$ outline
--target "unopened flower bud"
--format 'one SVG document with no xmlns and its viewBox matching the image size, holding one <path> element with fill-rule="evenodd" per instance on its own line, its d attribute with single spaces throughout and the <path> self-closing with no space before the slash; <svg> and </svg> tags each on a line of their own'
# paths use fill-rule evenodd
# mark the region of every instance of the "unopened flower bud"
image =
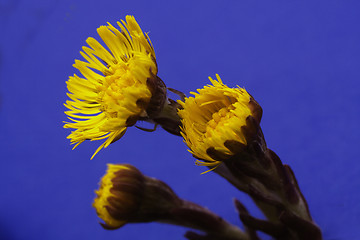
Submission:
<svg viewBox="0 0 360 240">
<path fill-rule="evenodd" d="M 207 209 L 196 204 L 179 198 L 172 190 L 169 186 L 160 180 L 143 175 L 139 170 L 132 166 L 127 164 L 109 164 L 107 172 L 100 182 L 100 189 L 96 192 L 97 196 L 94 201 L 93 205 L 96 210 L 99 217 L 104 223 L 100 224 L 107 229 L 117 229 L 128 223 L 149 222 L 155 221 L 165 223 L 187 227 L 200 230 L 220 239 L 232 239 L 237 240 L 242 239 L 246 239 L 244 234 L 241 230 L 225 221 Z"/>
<path fill-rule="evenodd" d="M 96 192 L 97 196 L 94 201 L 93 205 L 96 210 L 98 215 L 104 222 L 103 227 L 110 229 L 115 229 L 120 227 L 129 222 L 143 222 L 156 221 L 168 218 L 170 210 L 181 204 L 181 200 L 176 195 L 166 184 L 159 180 L 145 176 L 137 169 L 131 165 L 123 164 L 109 164 L 107 172 L 101 180 L 100 185 L 100 189 Z"/>
</svg>

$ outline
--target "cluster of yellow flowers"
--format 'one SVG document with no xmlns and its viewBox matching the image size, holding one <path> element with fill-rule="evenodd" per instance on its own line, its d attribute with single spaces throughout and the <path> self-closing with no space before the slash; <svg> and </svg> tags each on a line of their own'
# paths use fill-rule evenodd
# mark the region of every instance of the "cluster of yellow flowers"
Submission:
<svg viewBox="0 0 360 240">
<path fill-rule="evenodd" d="M 71 76 L 67 82 L 69 99 L 65 105 L 69 110 L 65 112 L 71 122 L 67 122 L 63 127 L 75 129 L 68 137 L 76 147 L 85 140 L 101 140 L 106 139 L 95 152 L 92 158 L 103 148 L 114 142 L 123 136 L 127 128 L 136 124 L 136 120 L 148 120 L 152 100 L 158 97 L 148 80 L 153 78 L 156 85 L 160 78 L 156 78 L 157 68 L 155 52 L 149 37 L 143 33 L 133 16 L 126 16 L 126 22 L 119 23 L 120 31 L 110 24 L 98 28 L 98 33 L 109 50 L 104 47 L 94 38 L 88 38 L 86 42 L 90 47 L 83 47 L 83 52 L 80 52 L 86 61 L 76 60 L 74 65 L 84 77 Z M 204 161 L 201 165 L 216 165 L 220 162 L 207 154 L 207 149 L 214 147 L 225 154 L 231 155 L 231 151 L 224 146 L 225 140 L 234 140 L 246 145 L 246 141 L 240 127 L 246 124 L 246 118 L 252 113 L 249 107 L 250 95 L 243 88 L 228 88 L 221 80 L 217 74 L 215 80 L 209 78 L 212 84 L 198 90 L 198 93 L 192 93 L 195 97 L 190 97 L 178 102 L 180 106 L 177 111 L 181 119 L 181 133 L 192 154 L 197 158 Z M 162 101 L 168 103 L 169 99 Z"/>
<path fill-rule="evenodd" d="M 64 127 L 75 129 L 68 137 L 76 147 L 86 140 L 105 140 L 96 150 L 91 159 L 101 150 L 122 137 L 128 127 L 135 125 L 138 120 L 157 121 L 151 114 L 154 107 L 154 99 L 163 98 L 162 104 L 169 105 L 170 99 L 165 95 L 158 95 L 159 91 L 153 90 L 159 85 L 164 88 L 160 79 L 156 76 L 158 71 L 154 49 L 149 37 L 141 29 L 133 16 L 126 16 L 126 20 L 117 23 L 120 30 L 109 24 L 98 28 L 97 32 L 106 46 L 102 46 L 98 41 L 91 37 L 86 40 L 89 47 L 84 47 L 80 54 L 84 57 L 85 61 L 76 60 L 73 66 L 79 70 L 83 77 L 71 76 L 67 82 L 69 100 L 64 104 L 69 110 L 65 112 L 71 122 L 66 122 Z M 176 110 L 181 120 L 179 127 L 185 142 L 190 149 L 189 151 L 198 159 L 197 164 L 207 166 L 217 166 L 222 161 L 209 153 L 209 149 L 214 149 L 229 157 L 234 153 L 223 144 L 227 141 L 234 141 L 246 145 L 246 140 L 241 127 L 246 125 L 246 118 L 252 114 L 249 104 L 251 96 L 242 88 L 228 88 L 221 80 L 217 74 L 215 80 L 209 77 L 211 84 L 199 90 L 190 97 L 178 101 Z M 103 179 L 101 188 L 96 194 L 100 197 L 95 200 L 94 205 L 98 211 L 99 215 L 110 226 L 121 226 L 123 222 L 113 219 L 104 208 L 109 205 L 107 198 L 111 196 L 110 192 L 114 171 L 128 168 L 123 166 L 110 165 L 107 176 Z M 163 110 L 166 106 L 156 106 Z M 160 114 L 166 114 L 165 110 Z"/>
<path fill-rule="evenodd" d="M 135 126 L 138 121 L 146 121 L 160 126 L 168 132 L 182 137 L 187 145 L 191 154 L 197 159 L 196 164 L 209 167 L 209 171 L 214 170 L 240 190 L 249 194 L 255 201 L 270 221 L 267 226 L 275 226 L 279 232 L 269 231 L 274 237 L 286 233 L 282 239 L 321 239 L 321 232 L 312 221 L 304 198 L 289 167 L 282 164 L 276 154 L 267 148 L 259 125 L 261 120 L 262 109 L 248 92 L 239 86 L 232 88 L 225 85 L 216 73 L 216 80 L 209 77 L 210 83 L 188 97 L 176 90 L 166 87 L 165 83 L 157 76 L 158 70 L 154 48 L 148 35 L 143 32 L 133 16 L 126 16 L 126 21 L 117 22 L 118 28 L 110 24 L 99 27 L 97 31 L 105 46 L 93 38 L 86 39 L 88 46 L 83 47 L 80 53 L 85 60 L 75 60 L 74 67 L 79 70 L 82 76 L 70 75 L 67 85 L 69 98 L 64 105 L 68 109 L 65 113 L 70 121 L 65 123 L 64 128 L 74 129 L 68 137 L 75 148 L 86 140 L 103 140 L 102 144 L 96 149 L 91 159 L 102 149 L 106 148 L 124 135 L 128 127 Z M 244 233 L 239 229 L 227 223 L 204 208 L 181 199 L 164 183 L 159 180 L 145 176 L 133 166 L 125 164 L 109 165 L 107 173 L 102 179 L 93 204 L 99 217 L 104 221 L 103 227 L 110 229 L 118 228 L 129 222 L 138 222 L 159 221 L 196 228 L 212 234 L 208 235 L 209 239 L 259 239 L 253 238 L 256 230 L 264 230 L 262 220 L 249 223 L 242 219 L 248 233 Z M 291 238 L 304 233 L 316 233 L 317 238 Z M 177 93 L 182 99 L 175 101 L 168 97 L 168 91 Z M 247 211 L 237 202 L 239 213 L 248 216 Z M 208 239 L 199 237 L 194 233 L 190 233 L 189 239 Z M 305 231 L 297 227 L 301 225 L 309 228 Z"/>
</svg>

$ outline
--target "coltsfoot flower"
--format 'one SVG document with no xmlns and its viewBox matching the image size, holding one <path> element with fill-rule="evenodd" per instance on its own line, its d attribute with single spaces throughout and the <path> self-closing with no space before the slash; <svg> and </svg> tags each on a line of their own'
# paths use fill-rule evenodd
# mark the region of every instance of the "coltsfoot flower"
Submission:
<svg viewBox="0 0 360 240">
<path fill-rule="evenodd" d="M 182 226 L 200 230 L 208 234 L 209 238 L 214 239 L 249 239 L 241 230 L 227 222 L 207 209 L 189 201 L 179 198 L 169 186 L 160 180 L 145 175 L 133 166 L 128 164 L 108 164 L 108 170 L 101 180 L 100 184 L 100 188 L 96 193 L 97 196 L 94 201 L 93 206 L 96 210 L 98 217 L 104 222 L 100 224 L 106 229 L 117 229 L 128 223 L 150 222 L 154 221 L 164 223 Z"/>
<path fill-rule="evenodd" d="M 75 60 L 74 67 L 79 70 L 82 76 L 70 76 L 67 82 L 69 100 L 64 104 L 69 110 L 65 112 L 68 117 L 72 122 L 67 122 L 63 127 L 75 129 L 68 137 L 76 147 L 85 140 L 101 140 L 106 139 L 97 149 L 91 158 L 102 149 L 123 136 L 127 128 L 134 125 L 138 119 L 147 119 L 150 109 L 153 116 L 155 111 L 160 111 L 166 98 L 165 84 L 156 75 L 158 70 L 153 46 L 147 34 L 144 34 L 133 16 L 126 16 L 126 21 L 116 22 L 120 30 L 110 24 L 100 27 L 96 30 L 107 47 L 102 46 L 98 41 L 90 37 L 86 41 L 89 47 L 84 46 L 80 53 L 86 61 Z"/>
<path fill-rule="evenodd" d="M 138 170 L 130 165 L 108 164 L 108 170 L 101 180 L 100 189 L 96 193 L 97 197 L 94 201 L 93 206 L 96 209 L 98 216 L 106 223 L 102 226 L 113 229 L 118 228 L 127 223 L 127 219 L 134 212 L 136 212 L 141 201 L 143 193 L 144 183 L 144 177 Z"/>
<path fill-rule="evenodd" d="M 206 86 L 202 89 L 198 89 L 198 93 L 192 91 L 193 97 L 189 97 L 182 101 L 178 101 L 184 109 L 179 109 L 178 113 L 182 122 L 181 133 L 186 143 L 194 157 L 198 159 L 196 164 L 207 166 L 216 166 L 233 155 L 242 148 L 247 145 L 248 139 L 248 132 L 246 128 L 249 116 L 255 118 L 259 123 L 261 116 L 261 109 L 246 90 L 240 87 L 234 88 L 230 88 L 223 84 L 218 74 L 216 80 L 209 78 L 212 84 Z"/>
<path fill-rule="evenodd" d="M 182 206 L 183 201 L 177 197 L 170 187 L 163 182 L 159 180 L 145 176 L 137 169 L 133 166 L 128 164 L 108 164 L 108 170 L 101 180 L 100 184 L 100 188 L 96 193 L 97 196 L 94 201 L 93 206 L 96 210 L 98 215 L 104 222 L 102 226 L 108 229 L 115 229 L 120 227 L 127 223 L 136 222 L 163 221 L 169 219 L 172 210 L 176 207 Z"/>
</svg>

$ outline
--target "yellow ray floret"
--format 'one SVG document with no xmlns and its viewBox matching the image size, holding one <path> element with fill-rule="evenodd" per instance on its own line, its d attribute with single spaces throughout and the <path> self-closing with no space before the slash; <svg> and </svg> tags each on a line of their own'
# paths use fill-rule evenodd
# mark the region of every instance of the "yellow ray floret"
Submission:
<svg viewBox="0 0 360 240">
<path fill-rule="evenodd" d="M 219 76 L 216 74 L 217 80 L 209 79 L 213 85 L 208 85 L 201 89 L 198 89 L 198 93 L 192 91 L 193 97 L 186 98 L 183 102 L 179 101 L 183 108 L 177 112 L 182 120 L 182 124 L 181 133 L 185 142 L 190 149 L 189 151 L 197 158 L 201 160 L 196 162 L 200 165 L 211 166 L 216 166 L 221 162 L 209 156 L 207 152 L 208 148 L 213 148 L 225 155 L 231 156 L 232 152 L 224 146 L 224 142 L 228 140 L 234 140 L 246 145 L 246 140 L 241 130 L 241 126 L 246 125 L 246 118 L 251 115 L 251 111 L 248 106 L 250 99 L 250 95 L 242 88 L 230 88 L 223 84 Z"/>
<path fill-rule="evenodd" d="M 84 46 L 80 52 L 85 61 L 75 60 L 74 67 L 79 70 L 82 76 L 70 76 L 67 84 L 69 100 L 64 104 L 69 110 L 65 112 L 71 121 L 65 123 L 64 128 L 71 128 L 75 129 L 68 137 L 75 146 L 74 148 L 86 140 L 97 140 L 106 139 L 104 143 L 99 146 L 92 157 L 104 147 L 106 148 L 109 144 L 118 139 L 124 134 L 127 128 L 135 123 L 137 118 L 146 114 L 144 107 L 150 100 L 152 94 L 150 90 L 147 86 L 147 80 L 149 77 L 157 74 L 156 58 L 152 44 L 147 34 L 144 34 L 133 16 L 126 16 L 126 21 L 117 22 L 119 29 L 115 28 L 109 22 L 107 26 L 102 26 L 97 29 L 98 33 L 106 47 L 102 45 L 96 40 L 90 37 L 86 41 L 89 47 Z M 136 104 L 139 99 L 141 99 L 141 106 Z"/>
</svg>

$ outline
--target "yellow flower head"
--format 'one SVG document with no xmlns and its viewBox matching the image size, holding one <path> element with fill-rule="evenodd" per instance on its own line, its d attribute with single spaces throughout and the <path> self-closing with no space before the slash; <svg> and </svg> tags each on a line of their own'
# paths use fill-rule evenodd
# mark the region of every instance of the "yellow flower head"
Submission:
<svg viewBox="0 0 360 240">
<path fill-rule="evenodd" d="M 96 193 L 97 197 L 94 199 L 93 206 L 96 210 L 98 217 L 103 220 L 102 226 L 107 229 L 114 229 L 119 228 L 128 223 L 158 221 L 167 221 L 172 219 L 173 210 L 183 205 L 183 201 L 175 194 L 169 186 L 160 180 L 143 175 L 138 169 L 131 165 L 127 164 L 108 164 L 108 170 L 101 180 L 99 189 Z"/>
<path fill-rule="evenodd" d="M 219 76 L 216 74 L 217 80 L 213 80 L 210 76 L 209 78 L 212 84 L 206 86 L 202 89 L 198 89 L 198 93 L 192 92 L 194 97 L 185 98 L 184 102 L 179 101 L 183 108 L 177 112 L 182 120 L 182 124 L 181 133 L 185 142 L 190 149 L 189 151 L 198 159 L 197 164 L 208 166 L 216 166 L 222 161 L 212 155 L 213 152 L 220 153 L 224 159 L 231 157 L 234 153 L 233 149 L 229 145 L 233 146 L 236 145 L 243 146 L 247 144 L 247 139 L 244 133 L 242 126 L 246 126 L 247 117 L 252 115 L 252 110 L 249 106 L 249 102 L 251 101 L 251 97 L 244 88 L 230 88 L 223 84 Z"/>
<path fill-rule="evenodd" d="M 119 228 L 128 222 L 128 219 L 136 213 L 140 203 L 142 201 L 143 187 L 143 176 L 137 169 L 130 165 L 108 164 L 108 170 L 101 180 L 100 185 L 100 189 L 96 191 L 97 197 L 94 201 L 93 206 L 96 210 L 97 214 L 106 224 L 102 224 L 105 228 L 114 229 Z"/>
<path fill-rule="evenodd" d="M 139 118 L 146 116 L 146 108 L 152 96 L 152 90 L 149 83 L 157 73 L 157 68 L 153 46 L 147 34 L 144 34 L 133 16 L 126 16 L 126 21 L 117 22 L 119 30 L 110 24 L 99 27 L 97 31 L 107 48 L 101 45 L 98 41 L 91 37 L 86 40 L 89 47 L 84 46 L 80 53 L 86 61 L 75 60 L 74 67 L 79 70 L 82 76 L 70 76 L 67 82 L 69 100 L 64 104 L 69 110 L 65 112 L 72 122 L 67 122 L 63 127 L 76 129 L 68 137 L 76 147 L 85 140 L 99 140 L 106 139 L 95 152 L 92 158 L 103 148 L 122 137 L 128 127 L 134 125 Z"/>
</svg>

